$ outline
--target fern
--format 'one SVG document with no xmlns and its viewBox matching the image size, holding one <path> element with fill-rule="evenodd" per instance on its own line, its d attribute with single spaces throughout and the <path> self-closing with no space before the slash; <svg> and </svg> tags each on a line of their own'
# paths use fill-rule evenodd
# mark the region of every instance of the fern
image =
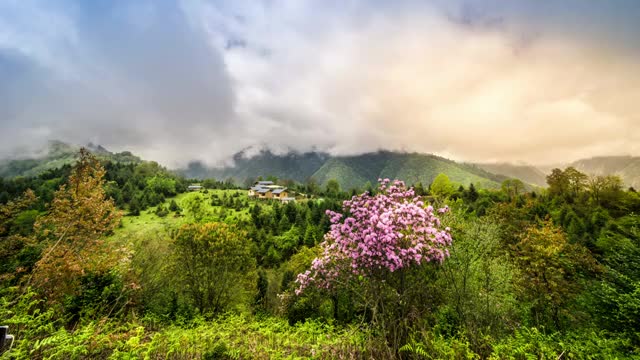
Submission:
<svg viewBox="0 0 640 360">
<path fill-rule="evenodd" d="M 411 343 L 408 343 L 401 347 L 400 347 L 399 351 L 412 354 L 417 355 L 424 358 L 429 358 L 429 355 L 425 348 L 423 344 L 419 342 L 412 341 Z"/>
</svg>

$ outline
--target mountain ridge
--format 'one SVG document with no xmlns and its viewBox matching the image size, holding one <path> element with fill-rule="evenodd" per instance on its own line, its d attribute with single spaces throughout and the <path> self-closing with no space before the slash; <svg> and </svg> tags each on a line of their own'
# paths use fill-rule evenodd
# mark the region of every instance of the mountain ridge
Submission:
<svg viewBox="0 0 640 360">
<path fill-rule="evenodd" d="M 274 176 L 281 179 L 289 179 L 299 182 L 305 182 L 311 179 L 323 186 L 331 179 L 337 180 L 343 189 L 362 188 L 368 183 L 375 184 L 378 178 L 397 178 L 413 184 L 419 182 L 428 186 L 439 173 L 446 173 L 453 182 L 467 186 L 472 183 L 481 188 L 500 188 L 500 183 L 508 177 L 491 173 L 469 164 L 459 163 L 436 155 L 382 150 L 356 155 L 336 156 L 321 152 L 308 152 L 302 153 L 290 152 L 279 156 L 268 150 L 262 150 L 257 154 L 247 159 L 240 152 L 234 156 L 234 165 L 216 168 L 208 168 L 200 163 L 194 162 L 180 172 L 187 177 L 194 178 L 213 177 L 219 179 L 231 179 L 237 183 L 245 184 L 260 176 Z"/>
<path fill-rule="evenodd" d="M 275 153 L 267 148 L 262 148 L 258 151 L 240 151 L 232 157 L 233 164 L 221 167 L 209 167 L 200 162 L 191 162 L 187 167 L 173 170 L 186 177 L 197 179 L 214 178 L 221 180 L 231 179 L 238 184 L 246 185 L 258 177 L 274 176 L 283 180 L 292 180 L 303 183 L 311 179 L 322 186 L 332 179 L 336 179 L 344 190 L 365 187 L 368 183 L 375 184 L 378 178 L 398 178 L 410 184 L 421 183 L 427 187 L 439 173 L 444 173 L 455 183 L 467 186 L 472 183 L 478 188 L 499 188 L 502 181 L 511 178 L 521 179 L 530 189 L 546 186 L 547 167 L 530 165 L 522 163 L 471 163 L 459 162 L 431 154 L 383 150 L 355 155 L 332 155 L 326 152 L 318 151 Z M 50 141 L 47 146 L 34 152 L 24 152 L 20 157 L 11 159 L 0 159 L 0 177 L 33 176 L 51 169 L 73 163 L 81 146 L 58 141 Z M 559 166 L 563 168 L 571 166 L 589 175 L 619 175 L 626 186 L 640 188 L 640 156 L 598 156 L 578 160 Z M 113 161 L 138 163 L 144 160 L 127 151 L 114 153 L 99 145 L 88 143 L 85 147 L 100 158 Z"/>
<path fill-rule="evenodd" d="M 6 177 L 8 178 L 21 176 L 26 177 L 36 176 L 51 169 L 55 169 L 67 165 L 73 164 L 77 159 L 79 150 L 82 146 L 101 159 L 124 163 L 139 163 L 143 160 L 128 151 L 116 153 L 111 152 L 100 145 L 95 145 L 91 143 L 84 146 L 75 145 L 55 140 L 48 142 L 47 145 L 31 153 L 26 154 L 18 158 L 10 158 L 0 159 L 0 177 Z"/>
</svg>

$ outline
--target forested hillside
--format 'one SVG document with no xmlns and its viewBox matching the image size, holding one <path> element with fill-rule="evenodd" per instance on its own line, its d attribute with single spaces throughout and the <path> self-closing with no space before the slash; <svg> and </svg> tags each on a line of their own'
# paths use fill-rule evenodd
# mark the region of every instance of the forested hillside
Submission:
<svg viewBox="0 0 640 360">
<path fill-rule="evenodd" d="M 370 188 L 345 193 L 333 179 L 325 185 L 290 183 L 290 190 L 298 192 L 295 203 L 252 198 L 232 184 L 205 179 L 202 190 L 186 192 L 188 182 L 154 163 L 124 164 L 102 160 L 82 149 L 75 163 L 32 178 L 5 179 L 0 184 L 0 237 L 3 261 L 0 270 L 0 323 L 7 325 L 17 340 L 5 357 L 21 359 L 113 359 L 130 358 L 279 359 L 292 358 L 411 359 L 640 358 L 640 216 L 640 194 L 627 189 L 616 176 L 589 177 L 573 168 L 552 170 L 545 191 L 529 192 L 521 181 L 506 178 L 496 190 L 458 184 L 442 172 L 432 182 L 412 188 L 400 181 L 383 180 Z M 379 164 L 371 163 L 374 171 L 402 172 L 405 164 L 390 165 L 388 157 Z M 367 174 L 354 163 L 348 167 Z M 425 161 L 419 155 L 410 161 Z"/>
<path fill-rule="evenodd" d="M 497 174 L 521 180 L 526 183 L 541 187 L 546 187 L 546 173 L 534 166 L 530 165 L 518 165 L 506 163 L 484 163 L 475 165 L 491 173 Z"/>
<path fill-rule="evenodd" d="M 616 175 L 621 177 L 626 186 L 633 187 L 637 189 L 640 188 L 640 157 L 624 156 L 611 156 L 607 157 L 596 157 L 580 160 L 572 163 L 569 165 L 585 173 L 595 175 Z"/>
<path fill-rule="evenodd" d="M 244 184 L 260 176 L 270 175 L 280 179 L 289 179 L 299 182 L 305 182 L 311 179 L 322 186 L 332 179 L 336 180 L 342 188 L 347 190 L 360 188 L 376 183 L 379 178 L 396 178 L 412 183 L 430 184 L 439 173 L 445 173 L 455 182 L 467 186 L 472 183 L 481 188 L 498 188 L 506 176 L 494 174 L 474 166 L 455 162 L 435 155 L 381 151 L 352 156 L 333 156 L 323 153 L 290 153 L 282 155 L 276 155 L 267 150 L 249 158 L 240 153 L 234 157 L 234 166 L 219 168 L 207 168 L 198 163 L 193 163 L 183 172 L 187 177 L 200 178 L 211 177 L 219 179 L 232 179 L 235 183 Z"/>
<path fill-rule="evenodd" d="M 73 145 L 59 141 L 50 141 L 46 146 L 38 150 L 19 155 L 12 158 L 0 159 L 0 177 L 9 178 L 20 176 L 30 177 L 37 176 L 49 170 L 55 170 L 65 165 L 71 165 L 77 160 L 77 156 L 80 146 Z M 113 153 L 98 145 L 89 144 L 86 148 L 98 157 L 98 158 L 115 162 L 136 164 L 141 162 L 140 158 L 134 155 L 129 152 Z"/>
</svg>

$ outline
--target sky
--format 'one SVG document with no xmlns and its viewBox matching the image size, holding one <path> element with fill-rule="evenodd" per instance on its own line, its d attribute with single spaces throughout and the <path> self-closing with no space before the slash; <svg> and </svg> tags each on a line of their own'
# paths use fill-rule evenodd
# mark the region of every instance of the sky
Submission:
<svg viewBox="0 0 640 360">
<path fill-rule="evenodd" d="M 25 153 L 54 139 L 78 144 L 95 143 L 114 151 L 128 150 L 173 168 L 197 159 L 211 165 L 227 164 L 232 155 L 240 150 L 325 151 L 334 154 L 355 154 L 381 149 L 433 153 L 461 161 L 553 164 L 602 155 L 640 155 L 640 2 L 633 0 L 590 1 L 406 0 L 317 0 L 138 1 L 0 0 L 0 155 Z"/>
</svg>

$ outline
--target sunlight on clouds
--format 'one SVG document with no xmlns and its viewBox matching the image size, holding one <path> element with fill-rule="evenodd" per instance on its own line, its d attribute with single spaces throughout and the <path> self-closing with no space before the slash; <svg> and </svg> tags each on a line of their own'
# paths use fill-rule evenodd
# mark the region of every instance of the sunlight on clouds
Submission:
<svg viewBox="0 0 640 360">
<path fill-rule="evenodd" d="M 453 154 L 455 158 L 476 161 L 491 159 L 502 161 L 525 160 L 538 163 L 573 159 L 577 156 L 637 151 L 634 145 L 640 126 L 637 121 L 638 103 L 628 107 L 640 86 L 640 80 L 634 70 L 635 61 L 590 45 L 559 38 L 541 37 L 523 42 L 518 36 L 499 29 L 471 29 L 452 22 L 435 12 L 414 14 L 403 13 L 385 17 L 373 14 L 364 21 L 355 21 L 359 13 L 345 14 L 333 20 L 332 27 L 321 33 L 306 33 L 282 20 L 294 16 L 271 9 L 256 19 L 251 18 L 239 32 L 247 41 L 249 47 L 225 52 L 225 59 L 238 95 L 237 112 L 249 123 L 260 118 L 268 125 L 262 140 L 267 143 L 276 142 L 298 149 L 306 149 L 313 143 L 336 153 L 355 153 L 385 148 Z M 308 127 L 324 131 L 329 137 L 318 137 L 314 131 L 300 132 Z M 267 54 L 252 48 L 251 43 L 270 50 Z M 266 20 L 271 26 L 268 34 L 260 31 Z M 299 134 L 290 138 L 279 137 L 282 131 Z M 311 15 L 303 12 L 295 15 L 303 17 Z"/>
<path fill-rule="evenodd" d="M 337 154 L 352 154 L 381 149 L 431 152 L 466 161 L 524 161 L 538 163 L 567 161 L 593 155 L 640 154 L 640 76 L 637 49 L 618 40 L 631 38 L 596 23 L 584 36 L 575 30 L 581 22 L 590 21 L 600 7 L 579 6 L 567 27 L 556 14 L 551 21 L 529 6 L 513 4 L 505 8 L 478 2 L 478 11 L 460 5 L 474 2 L 438 1 L 426 3 L 407 0 L 391 3 L 360 1 L 301 2 L 296 0 L 256 1 L 205 1 L 116 3 L 99 5 L 69 1 L 64 6 L 34 2 L 0 4 L 0 121 L 5 131 L 0 134 L 0 151 L 6 151 L 30 134 L 29 143 L 50 138 L 79 143 L 91 141 L 116 150 L 128 149 L 171 166 L 179 166 L 196 159 L 212 164 L 227 161 L 234 153 L 250 146 L 266 147 L 281 151 L 325 150 Z M 630 18 L 611 9 L 606 21 Z M 574 8 L 565 4 L 547 7 L 566 12 Z M 627 21 L 621 26 L 629 33 L 635 26 Z"/>
</svg>

